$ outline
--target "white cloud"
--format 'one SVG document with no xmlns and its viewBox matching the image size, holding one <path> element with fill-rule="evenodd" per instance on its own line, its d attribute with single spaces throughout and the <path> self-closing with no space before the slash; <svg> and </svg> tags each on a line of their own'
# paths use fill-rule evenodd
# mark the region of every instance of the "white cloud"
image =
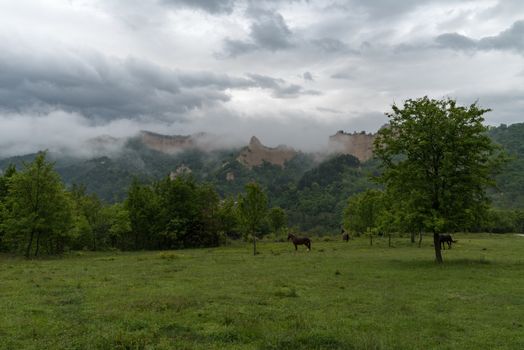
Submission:
<svg viewBox="0 0 524 350">
<path fill-rule="evenodd" d="M 0 2 L 0 155 L 18 154 L 38 148 L 74 149 L 82 141 L 100 134 L 130 135 L 141 129 L 177 133 L 203 131 L 234 134 L 237 139 L 248 140 L 252 133 L 272 144 L 289 143 L 295 146 L 322 145 L 326 136 L 338 130 L 375 130 L 385 121 L 382 113 L 388 110 L 393 102 L 426 95 L 434 97 L 452 96 L 467 104 L 479 100 L 495 110 L 488 115 L 488 122 L 522 122 L 522 101 L 518 96 L 524 83 L 522 72 L 522 2 L 515 0 L 421 0 L 398 1 L 330 0 L 260 0 L 150 0 L 19 0 Z M 30 130 L 46 131 L 43 136 L 29 137 Z"/>
</svg>

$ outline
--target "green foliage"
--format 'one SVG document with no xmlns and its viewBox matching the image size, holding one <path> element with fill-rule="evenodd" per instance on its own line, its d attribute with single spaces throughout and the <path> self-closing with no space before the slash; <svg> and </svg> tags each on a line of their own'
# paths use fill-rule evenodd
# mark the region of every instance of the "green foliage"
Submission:
<svg viewBox="0 0 524 350">
<path fill-rule="evenodd" d="M 350 197 L 348 204 L 344 211 L 344 218 L 343 220 L 345 229 L 358 235 L 366 233 L 378 233 L 384 225 L 382 222 L 383 218 L 386 214 L 386 200 L 384 192 L 377 190 L 368 190 L 357 195 Z"/>
<path fill-rule="evenodd" d="M 406 210 L 417 213 L 422 218 L 425 230 L 433 233 L 461 230 L 478 220 L 487 207 L 486 187 L 494 185 L 493 176 L 498 164 L 497 149 L 486 133 L 487 129 L 483 124 L 483 114 L 490 110 L 480 109 L 474 104 L 468 107 L 457 106 L 453 99 L 433 100 L 424 97 L 416 100 L 407 100 L 401 108 L 393 105 L 393 113 L 387 114 L 390 119 L 389 126 L 380 130 L 375 143 L 375 156 L 382 161 L 383 172 L 379 179 L 385 185 L 388 193 L 402 203 Z M 440 248 L 435 244 L 437 261 L 440 261 Z"/>
<path fill-rule="evenodd" d="M 93 251 L 107 249 L 112 244 L 109 237 L 110 221 L 111 219 L 106 210 L 106 206 L 101 201 L 96 194 L 87 194 L 84 186 L 73 185 L 70 194 L 74 204 L 75 212 L 75 239 L 72 246 L 75 249 L 89 249 Z"/>
<path fill-rule="evenodd" d="M 287 216 L 285 212 L 282 208 L 278 207 L 274 207 L 269 210 L 268 215 L 268 219 L 270 227 L 273 233 L 277 233 L 284 229 L 287 225 Z"/>
<path fill-rule="evenodd" d="M 485 201 L 484 188 L 492 183 L 490 176 L 492 169 L 490 161 L 494 148 L 485 134 L 486 129 L 482 124 L 482 115 L 489 110 L 480 110 L 475 104 L 468 108 L 460 107 L 452 100 L 439 101 L 424 98 L 417 100 L 407 100 L 402 109 L 393 105 L 393 113 L 388 115 L 391 124 L 380 131 L 376 143 L 376 155 L 383 162 L 384 174 L 378 179 L 387 185 L 388 191 L 394 191 L 398 199 L 421 200 L 415 205 L 410 205 L 410 210 L 417 210 L 425 216 L 428 231 L 457 229 L 462 224 L 470 220 L 471 211 L 476 211 L 482 208 Z M 435 225 L 442 219 L 442 225 Z"/>
<path fill-rule="evenodd" d="M 228 237 L 235 238 L 240 238 L 240 228 L 238 212 L 234 199 L 230 197 L 221 201 L 218 208 L 217 217 L 219 227 L 219 231 L 224 238 Z"/>
<path fill-rule="evenodd" d="M 131 185 L 125 207 L 129 213 L 130 227 L 133 238 L 133 249 L 167 249 L 188 247 L 215 246 L 219 244 L 220 238 L 219 234 L 220 224 L 218 215 L 219 211 L 219 197 L 212 187 L 206 184 L 197 184 L 192 178 L 178 177 L 173 180 L 166 178 L 151 185 L 142 185 L 136 179 Z"/>
<path fill-rule="evenodd" d="M 239 215 L 242 227 L 244 228 L 246 233 L 254 237 L 260 232 L 268 211 L 268 201 L 266 195 L 258 184 L 254 183 L 250 183 L 245 186 L 246 193 L 242 195 L 239 195 L 238 201 Z"/>
<path fill-rule="evenodd" d="M 490 191 L 494 206 L 501 208 L 524 208 L 524 122 L 507 126 L 503 124 L 498 127 L 493 127 L 489 129 L 488 134 L 493 140 L 504 148 L 509 155 L 509 162 L 503 168 L 500 174 L 496 175 L 497 189 Z"/>
<path fill-rule="evenodd" d="M 46 152 L 41 152 L 32 163 L 25 164 L 22 171 L 12 174 L 8 181 L 8 192 L 5 201 L 3 230 L 5 234 L 5 242 L 13 251 L 25 251 L 26 257 L 38 255 L 42 248 L 48 253 L 54 253 L 63 251 L 64 247 L 70 239 L 69 235 L 72 222 L 72 203 L 67 195 L 58 175 L 53 168 L 53 164 L 46 161 Z"/>
<path fill-rule="evenodd" d="M 152 238 L 155 234 L 155 230 L 157 229 L 158 213 L 160 209 L 159 200 L 151 186 L 143 185 L 136 179 L 134 179 L 128 191 L 128 195 L 125 203 L 125 207 L 129 214 L 131 232 L 133 236 L 133 242 L 132 244 L 134 249 L 143 249 L 151 245 Z"/>
<path fill-rule="evenodd" d="M 520 233 L 524 233 L 524 209 L 514 209 L 510 210 L 506 209 L 490 209 L 482 216 L 477 224 L 471 228 L 471 231 L 476 232 L 505 233 L 512 233 L 516 232 Z"/>
<path fill-rule="evenodd" d="M 361 165 L 358 159 L 350 155 L 336 155 L 327 159 L 316 167 L 306 172 L 298 182 L 299 185 L 291 185 L 285 192 L 273 194 L 273 203 L 285 209 L 289 217 L 289 221 L 292 226 L 298 226 L 300 230 L 321 234 L 338 232 L 348 197 L 370 188 L 377 187 L 368 179 L 375 170 L 376 166 L 372 161 Z"/>
<path fill-rule="evenodd" d="M 7 250 L 7 246 L 5 242 L 5 226 L 4 224 L 8 217 L 8 212 L 6 206 L 6 200 L 9 190 L 9 182 L 11 177 L 16 174 L 16 169 L 14 165 L 10 164 L 7 168 L 5 172 L 0 176 L 0 251 L 4 251 Z"/>
<path fill-rule="evenodd" d="M 55 168 L 67 186 L 77 183 L 85 185 L 86 194 L 96 194 L 103 203 L 117 203 L 125 199 L 134 177 L 141 183 L 150 183 L 157 181 L 183 165 L 189 167 L 196 182 L 211 183 L 221 198 L 235 197 L 244 191 L 245 184 L 256 181 L 267 193 L 270 206 L 278 206 L 285 210 L 290 225 L 295 226 L 302 231 L 319 234 L 338 232 L 348 198 L 365 190 L 381 187 L 369 180 L 371 176 L 380 175 L 379 162 L 373 159 L 363 163 L 349 155 L 335 155 L 322 160 L 317 155 L 300 153 L 282 167 L 266 163 L 250 169 L 237 161 L 238 149 L 205 152 L 198 150 L 188 150 L 173 155 L 165 154 L 149 149 L 137 139 L 130 139 L 118 154 L 86 160 L 54 156 Z M 487 193 L 493 200 L 495 207 L 509 209 L 524 207 L 524 141 L 524 123 L 504 126 L 488 129 L 487 135 L 507 150 L 511 160 L 495 178 L 498 186 Z M 388 211 L 392 215 L 394 230 L 403 232 L 416 231 L 424 227 L 425 217 L 411 211 L 408 207 L 418 207 L 426 203 L 421 196 L 410 196 L 412 203 L 405 200 L 393 206 L 394 212 Z M 9 162 L 21 167 L 23 162 L 33 161 L 35 155 L 0 160 L 0 168 L 4 170 L 4 176 L 0 178 L 0 198 L 2 191 L 2 179 L 7 172 Z M 234 236 L 239 234 L 238 224 L 230 233 Z M 148 235 L 146 226 L 141 232 L 142 240 Z M 92 244 L 83 243 L 86 248 L 92 249 Z M 79 218 L 78 229 L 83 219 Z M 270 230 L 267 226 L 262 230 Z"/>
</svg>

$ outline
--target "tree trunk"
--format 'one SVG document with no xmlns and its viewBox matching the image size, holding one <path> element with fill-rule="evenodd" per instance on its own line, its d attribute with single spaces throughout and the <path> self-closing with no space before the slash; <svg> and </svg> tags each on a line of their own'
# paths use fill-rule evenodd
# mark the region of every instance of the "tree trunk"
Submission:
<svg viewBox="0 0 524 350">
<path fill-rule="evenodd" d="M 257 252 L 256 254 L 256 237 L 254 233 L 253 236 L 253 253 L 256 257 Z"/>
<path fill-rule="evenodd" d="M 415 243 L 415 233 L 413 230 L 411 233 L 411 243 Z"/>
<path fill-rule="evenodd" d="M 434 233 L 434 242 L 435 252 L 436 262 L 440 264 L 444 262 L 443 261 L 441 253 L 441 248 L 439 234 L 435 232 Z"/>
<path fill-rule="evenodd" d="M 40 244 L 40 239 L 41 235 L 40 230 L 37 234 L 36 248 L 35 253 L 35 257 L 38 256 Z"/>
<path fill-rule="evenodd" d="M 25 253 L 26 258 L 28 258 L 30 257 L 31 247 L 32 249 L 32 244 L 34 236 L 34 231 L 32 228 L 30 235 L 30 239 L 26 249 L 26 255 Z"/>
<path fill-rule="evenodd" d="M 391 247 L 391 234 L 388 234 L 388 246 Z"/>
<path fill-rule="evenodd" d="M 418 247 L 420 248 L 421 246 L 423 235 L 422 236 L 422 231 L 420 231 L 419 234 L 419 238 Z"/>
</svg>

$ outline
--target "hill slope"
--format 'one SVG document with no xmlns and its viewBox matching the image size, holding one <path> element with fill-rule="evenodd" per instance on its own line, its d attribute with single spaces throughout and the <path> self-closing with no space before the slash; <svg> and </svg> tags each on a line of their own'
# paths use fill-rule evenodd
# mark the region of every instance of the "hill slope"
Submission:
<svg viewBox="0 0 524 350">
<path fill-rule="evenodd" d="M 285 147 L 267 148 L 254 138 L 249 146 L 242 148 L 213 149 L 207 143 L 205 147 L 193 147 L 195 137 L 166 137 L 149 133 L 145 143 L 143 135 L 127 140 L 119 153 L 88 159 L 61 157 L 50 153 L 50 158 L 56 162 L 56 168 L 66 184 L 84 184 L 88 191 L 109 202 L 119 201 L 125 198 L 127 188 L 134 177 L 148 181 L 183 172 L 190 172 L 197 180 L 212 183 L 222 197 L 234 196 L 243 191 L 246 183 L 253 181 L 260 183 L 267 191 L 272 205 L 279 205 L 287 211 L 291 224 L 308 231 L 338 231 L 342 212 L 349 196 L 375 186 L 369 177 L 379 168 L 374 160 L 362 162 L 352 155 L 342 154 L 330 156 L 297 152 Z M 503 125 L 489 130 L 489 136 L 507 150 L 512 159 L 497 178 L 499 190 L 490 193 L 496 207 L 504 208 L 524 208 L 524 123 L 507 126 Z M 20 167 L 23 161 L 32 161 L 34 154 L 0 160 L 0 169 L 5 169 L 10 162 Z M 246 159 L 257 162 L 246 164 Z M 167 146 L 170 152 L 162 152 Z M 202 137 L 203 133 L 195 136 Z"/>
</svg>

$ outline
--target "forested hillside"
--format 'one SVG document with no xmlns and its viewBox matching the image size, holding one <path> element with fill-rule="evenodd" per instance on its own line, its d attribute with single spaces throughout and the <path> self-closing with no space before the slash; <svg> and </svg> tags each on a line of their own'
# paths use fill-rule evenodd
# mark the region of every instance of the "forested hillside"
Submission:
<svg viewBox="0 0 524 350">
<path fill-rule="evenodd" d="M 503 208 L 524 208 L 524 122 L 507 126 L 503 124 L 498 127 L 490 129 L 489 134 L 495 142 L 501 145 L 508 153 L 510 157 L 510 161 L 506 165 L 501 174 L 497 176 L 498 191 L 492 192 L 492 196 L 495 206 Z"/>
<path fill-rule="evenodd" d="M 346 205 L 349 196 L 377 186 L 371 179 L 372 175 L 378 171 L 378 165 L 372 160 L 362 163 L 356 158 L 350 155 L 326 155 L 299 153 L 282 167 L 266 162 L 250 169 L 237 160 L 240 148 L 223 150 L 207 151 L 191 149 L 175 154 L 166 154 L 147 147 L 137 138 L 128 140 L 123 149 L 117 154 L 88 159 L 77 159 L 49 154 L 49 158 L 55 162 L 55 168 L 67 186 L 78 184 L 84 185 L 88 193 L 94 193 L 104 201 L 112 203 L 124 199 L 134 177 L 144 181 L 158 180 L 170 175 L 175 176 L 180 172 L 189 172 L 196 181 L 211 183 L 222 198 L 235 197 L 244 190 L 244 186 L 249 182 L 256 181 L 264 188 L 268 195 L 271 205 L 284 208 L 288 215 L 290 225 L 296 226 L 301 230 L 317 232 L 338 232 L 341 222 L 343 209 Z M 497 178 L 498 189 L 490 192 L 496 208 L 524 208 L 524 123 L 490 128 L 489 135 L 507 151 L 511 159 Z M 22 163 L 34 159 L 34 154 L 0 160 L 0 169 L 6 169 L 11 162 L 20 168 Z"/>
</svg>

